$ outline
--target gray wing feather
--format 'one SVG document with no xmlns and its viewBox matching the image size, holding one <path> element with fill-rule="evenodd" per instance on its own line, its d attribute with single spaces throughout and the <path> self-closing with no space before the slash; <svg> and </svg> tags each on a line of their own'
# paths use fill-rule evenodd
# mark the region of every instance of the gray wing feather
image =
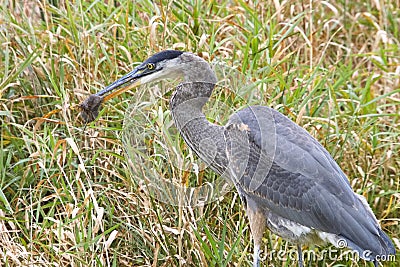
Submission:
<svg viewBox="0 0 400 267">
<path fill-rule="evenodd" d="M 258 204 L 282 217 L 312 228 L 322 231 L 337 234 L 349 240 L 354 249 L 361 251 L 367 249 L 371 250 L 376 254 L 385 254 L 390 253 L 391 249 L 382 239 L 388 238 L 381 230 L 372 212 L 365 208 L 363 204 L 353 191 L 345 175 L 327 151 L 306 131 L 275 110 L 266 107 L 254 106 L 240 111 L 231 116 L 224 133 L 226 141 L 227 154 L 231 176 L 238 190 L 248 197 L 257 200 Z"/>
</svg>

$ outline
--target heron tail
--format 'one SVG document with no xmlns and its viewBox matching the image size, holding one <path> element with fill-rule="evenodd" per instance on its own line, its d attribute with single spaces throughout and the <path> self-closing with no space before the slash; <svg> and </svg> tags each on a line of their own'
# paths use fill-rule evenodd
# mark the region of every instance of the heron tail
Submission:
<svg viewBox="0 0 400 267">
<path fill-rule="evenodd" d="M 378 235 L 374 235 L 373 237 L 379 244 L 379 246 L 375 246 L 371 248 L 368 243 L 361 244 L 357 244 L 345 237 L 343 237 L 347 242 L 348 247 L 358 252 L 359 257 L 366 260 L 376 262 L 381 260 L 386 261 L 390 260 L 389 255 L 395 255 L 396 251 L 394 246 L 387 234 L 383 232 L 379 227 L 378 230 Z"/>
</svg>

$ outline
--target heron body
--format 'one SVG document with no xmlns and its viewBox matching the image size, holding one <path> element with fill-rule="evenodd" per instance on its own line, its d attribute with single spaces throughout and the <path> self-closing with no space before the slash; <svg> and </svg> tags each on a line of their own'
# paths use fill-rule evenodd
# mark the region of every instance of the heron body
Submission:
<svg viewBox="0 0 400 267">
<path fill-rule="evenodd" d="M 325 148 L 306 131 L 276 110 L 263 106 L 251 106 L 234 113 L 230 118 L 226 126 L 221 126 L 210 123 L 202 112 L 203 107 L 211 95 L 217 81 L 216 76 L 206 61 L 193 54 L 179 51 L 167 50 L 154 55 L 140 65 L 134 70 L 95 95 L 101 96 L 122 85 L 133 83 L 144 83 L 167 78 L 183 77 L 183 82 L 176 89 L 170 101 L 170 108 L 177 128 L 188 146 L 217 173 L 232 181 L 245 207 L 254 241 L 254 253 L 253 266 L 260 266 L 259 252 L 262 236 L 266 228 L 285 239 L 297 244 L 301 253 L 301 244 L 321 244 L 328 243 L 338 246 L 339 241 L 344 241 L 348 247 L 358 252 L 361 258 L 377 263 L 376 256 L 395 254 L 395 249 L 389 237 L 381 230 L 380 226 L 364 197 L 354 193 L 346 176 Z M 302 265 L 301 256 L 298 265 Z"/>
</svg>

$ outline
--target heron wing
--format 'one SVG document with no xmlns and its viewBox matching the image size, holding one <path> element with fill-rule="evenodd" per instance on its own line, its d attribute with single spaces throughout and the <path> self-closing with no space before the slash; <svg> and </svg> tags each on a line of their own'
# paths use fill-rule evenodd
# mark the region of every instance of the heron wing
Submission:
<svg viewBox="0 0 400 267">
<path fill-rule="evenodd" d="M 379 236 L 381 232 L 373 213 L 367 209 L 353 191 L 345 175 L 327 151 L 305 130 L 275 110 L 266 107 L 254 106 L 235 113 L 230 119 L 225 130 L 226 147 L 231 177 L 235 184 L 244 194 L 257 202 L 261 206 L 285 218 L 306 226 L 325 232 L 334 233 L 344 237 L 358 246 L 375 248 L 380 247 L 380 241 L 370 236 Z"/>
</svg>

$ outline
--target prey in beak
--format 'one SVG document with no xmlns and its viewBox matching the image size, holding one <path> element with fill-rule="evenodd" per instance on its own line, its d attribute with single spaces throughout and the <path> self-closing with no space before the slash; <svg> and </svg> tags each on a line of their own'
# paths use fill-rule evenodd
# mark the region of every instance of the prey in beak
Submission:
<svg viewBox="0 0 400 267">
<path fill-rule="evenodd" d="M 111 99 L 131 89 L 140 85 L 142 81 L 139 79 L 143 76 L 144 70 L 140 67 L 143 65 L 140 65 L 131 72 L 122 77 L 105 88 L 99 92 L 91 95 L 80 104 L 78 105 L 81 110 L 81 117 L 85 123 L 89 123 L 95 120 L 99 114 L 99 110 L 102 104 Z"/>
</svg>

